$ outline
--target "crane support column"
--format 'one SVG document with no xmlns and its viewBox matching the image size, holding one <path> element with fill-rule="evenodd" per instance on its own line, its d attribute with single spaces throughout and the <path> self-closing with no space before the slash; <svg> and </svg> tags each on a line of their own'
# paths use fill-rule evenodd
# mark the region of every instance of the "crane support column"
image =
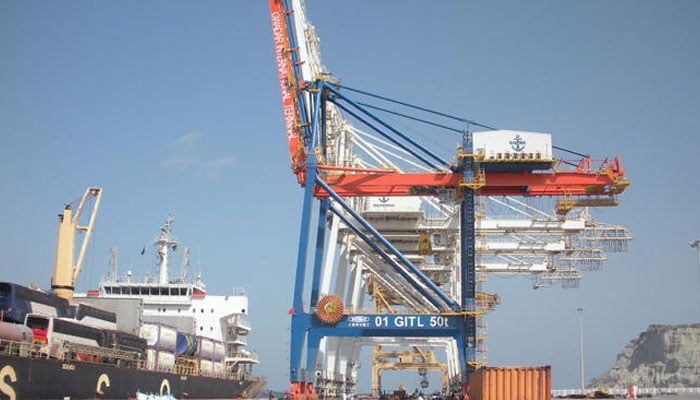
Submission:
<svg viewBox="0 0 700 400">
<path fill-rule="evenodd" d="M 464 135 L 461 154 L 463 171 L 462 196 L 460 207 L 460 244 L 461 294 L 461 306 L 464 311 L 475 311 L 476 266 L 475 251 L 475 190 L 479 189 L 482 182 L 478 181 L 475 171 L 475 160 L 473 152 L 473 144 L 471 138 L 471 133 L 467 131 Z M 466 356 L 466 360 L 461 360 L 463 375 L 462 380 L 464 393 L 468 393 L 468 376 L 476 370 L 476 318 L 472 315 L 467 314 L 464 320 L 465 325 L 461 345 Z"/>
</svg>

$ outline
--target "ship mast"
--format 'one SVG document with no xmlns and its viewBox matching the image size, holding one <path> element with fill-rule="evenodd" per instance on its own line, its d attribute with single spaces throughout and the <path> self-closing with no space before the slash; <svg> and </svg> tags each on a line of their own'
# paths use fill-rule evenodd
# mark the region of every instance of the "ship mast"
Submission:
<svg viewBox="0 0 700 400">
<path fill-rule="evenodd" d="M 171 215 L 166 218 L 165 224 L 161 229 L 159 237 L 155 241 L 157 252 L 159 259 L 159 284 L 168 284 L 168 254 L 170 250 L 177 250 L 178 241 L 172 236 L 171 231 L 172 223 L 174 219 Z"/>
</svg>

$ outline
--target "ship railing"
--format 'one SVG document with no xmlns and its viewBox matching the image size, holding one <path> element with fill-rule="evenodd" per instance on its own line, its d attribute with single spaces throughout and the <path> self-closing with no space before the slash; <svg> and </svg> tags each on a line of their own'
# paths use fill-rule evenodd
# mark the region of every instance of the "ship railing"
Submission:
<svg viewBox="0 0 700 400">
<path fill-rule="evenodd" d="M 142 360 L 140 354 L 136 352 L 117 349 L 96 347 L 69 342 L 63 342 L 64 360 L 74 361 L 98 363 L 134 368 L 138 367 Z"/>
<path fill-rule="evenodd" d="M 37 357 L 37 356 L 41 355 L 40 348 L 40 344 L 34 344 L 26 342 L 20 342 L 5 340 L 0 340 L 0 354 L 28 358 L 33 356 Z"/>
<path fill-rule="evenodd" d="M 107 348 L 102 348 L 69 342 L 64 343 L 54 346 L 53 357 L 68 362 L 95 363 L 135 369 L 148 369 L 145 361 L 140 357 L 139 353 Z M 38 343 L 18 342 L 6 340 L 0 340 L 0 355 L 4 355 L 25 358 L 45 359 L 50 358 L 48 348 Z M 245 369 L 241 371 L 233 372 L 214 373 L 206 376 L 219 377 L 232 380 L 250 380 L 258 378 Z M 244 358 L 238 361 L 242 364 L 249 363 L 254 359 L 257 363 L 257 356 L 253 353 L 238 353 Z M 201 375 L 197 368 L 179 368 L 176 372 L 188 375 Z M 166 369 L 162 371 L 173 372 L 173 368 Z"/>
<path fill-rule="evenodd" d="M 96 347 L 67 342 L 55 344 L 50 348 L 39 342 L 31 343 L 0 340 L 0 354 L 5 355 L 26 358 L 52 358 L 72 362 L 83 362 L 98 363 L 112 365 L 135 368 L 139 368 L 143 362 L 138 353 L 114 349 Z"/>
<path fill-rule="evenodd" d="M 226 358 L 231 358 L 240 363 L 256 363 L 258 362 L 258 358 L 257 354 L 247 351 L 243 352 L 238 352 L 234 353 L 229 357 Z"/>
<path fill-rule="evenodd" d="M 211 376 L 223 378 L 229 380 L 252 380 L 258 377 L 250 376 L 250 374 L 249 374 L 241 372 L 226 372 L 222 374 L 215 374 Z"/>
<path fill-rule="evenodd" d="M 246 370 L 237 370 L 233 371 L 230 369 L 236 364 L 226 363 L 225 362 L 224 369 L 219 372 L 201 370 L 198 366 L 197 360 L 193 358 L 179 356 L 176 360 L 175 364 L 172 368 L 162 369 L 163 371 L 174 372 L 180 375 L 213 377 L 231 380 L 242 380 L 251 378 Z"/>
<path fill-rule="evenodd" d="M 19 342 L 4 340 L 0 340 L 0 353 L 18 357 L 26 358 L 39 359 L 58 358 L 54 355 L 52 355 L 51 350 L 46 344 L 39 341 L 35 341 L 31 343 L 27 342 Z"/>
<path fill-rule="evenodd" d="M 251 325 L 247 318 L 241 314 L 233 315 L 227 318 L 227 326 L 231 328 L 237 328 L 237 330 L 250 331 L 251 329 Z M 243 332 L 238 333 L 242 334 Z"/>
<path fill-rule="evenodd" d="M 225 342 L 231 346 L 237 347 L 246 346 L 247 344 L 247 340 L 246 336 L 236 335 L 229 335 L 229 339 Z"/>
</svg>

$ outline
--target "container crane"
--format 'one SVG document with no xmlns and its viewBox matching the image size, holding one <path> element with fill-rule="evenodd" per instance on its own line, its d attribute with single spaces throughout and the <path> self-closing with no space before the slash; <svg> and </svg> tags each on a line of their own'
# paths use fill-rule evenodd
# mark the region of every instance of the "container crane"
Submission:
<svg viewBox="0 0 700 400">
<path fill-rule="evenodd" d="M 64 207 L 63 213 L 59 215 L 59 221 L 54 268 L 51 285 L 52 291 L 58 296 L 72 301 L 76 280 L 82 268 L 84 257 L 91 235 L 102 192 L 101 188 L 92 187 L 87 189 L 80 200 L 74 214 L 70 204 Z M 90 198 L 93 198 L 92 207 L 87 225 L 79 225 L 80 218 Z M 76 232 L 84 232 L 77 260 L 74 258 Z"/>
<path fill-rule="evenodd" d="M 448 353 L 448 375 L 452 388 L 466 385 L 468 374 L 484 363 L 479 358 L 478 318 L 485 312 L 477 302 L 476 196 L 547 196 L 565 200 L 559 208 L 563 216 L 573 207 L 617 205 L 616 196 L 624 191 L 629 183 L 617 157 L 595 163 L 588 157 L 582 157 L 571 170 L 553 158 L 546 142 L 542 145 L 548 152 L 524 152 L 526 142 L 542 140 L 542 134 L 494 130 L 468 119 L 447 116 L 461 125 L 457 153 L 445 158 L 385 121 L 375 109 L 357 100 L 353 96 L 367 93 L 341 84 L 329 76 L 321 64 L 314 28 L 306 21 L 302 0 L 269 0 L 276 61 L 292 170 L 303 189 L 304 195 L 292 309 L 290 361 L 290 393 L 293 398 L 315 398 L 314 385 L 335 382 L 336 387 L 352 390 L 356 381 L 360 345 L 381 345 L 387 343 L 418 343 L 446 348 Z M 449 284 L 434 277 L 443 276 L 417 267 L 415 258 L 403 251 L 397 239 L 407 228 L 391 231 L 378 226 L 366 204 L 374 199 L 411 199 L 449 201 L 456 206 L 458 265 L 446 273 L 453 278 Z M 387 161 L 373 167 L 360 153 L 373 153 L 373 149 L 353 141 L 356 125 L 364 126 L 405 161 L 402 166 Z M 512 135 L 513 150 L 492 153 L 492 149 L 480 146 L 480 135 L 470 130 L 474 126 L 489 129 L 491 137 Z M 369 295 L 382 305 L 371 311 L 362 310 L 367 289 L 378 288 Z M 405 166 L 417 166 L 420 172 L 409 171 Z M 445 114 L 414 107 L 441 116 Z"/>
</svg>

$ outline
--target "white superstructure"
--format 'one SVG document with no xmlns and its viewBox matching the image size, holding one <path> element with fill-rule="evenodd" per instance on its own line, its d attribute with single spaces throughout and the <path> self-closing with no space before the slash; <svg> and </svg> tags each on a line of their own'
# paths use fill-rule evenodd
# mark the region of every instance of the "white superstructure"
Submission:
<svg viewBox="0 0 700 400">
<path fill-rule="evenodd" d="M 158 258 L 158 272 L 157 277 L 136 278 L 130 270 L 121 278 L 116 272 L 116 265 L 112 265 L 112 269 L 109 278 L 101 281 L 99 291 L 90 291 L 79 301 L 86 301 L 111 310 L 117 313 L 119 329 L 136 333 L 143 324 L 160 324 L 171 327 L 184 334 L 209 338 L 224 344 L 225 350 L 225 366 L 229 372 L 251 372 L 252 365 L 258 363 L 257 355 L 245 350 L 251 327 L 247 319 L 248 311 L 248 298 L 243 288 L 235 288 L 227 295 L 208 295 L 199 273 L 193 282 L 187 278 L 188 262 L 188 249 L 183 249 L 182 271 L 177 278 L 171 280 L 169 270 L 169 255 L 178 248 L 178 241 L 172 234 L 173 217 L 168 217 L 158 236 L 153 242 Z M 116 264 L 116 258 L 113 253 L 112 262 Z"/>
</svg>

